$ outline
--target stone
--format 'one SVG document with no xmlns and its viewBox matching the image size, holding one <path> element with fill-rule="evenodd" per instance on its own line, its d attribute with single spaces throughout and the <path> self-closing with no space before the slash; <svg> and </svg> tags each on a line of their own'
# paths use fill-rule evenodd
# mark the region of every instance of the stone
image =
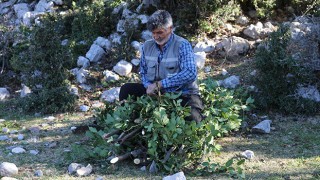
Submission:
<svg viewBox="0 0 320 180">
<path fill-rule="evenodd" d="M 222 85 L 226 88 L 229 88 L 233 89 L 240 84 L 240 81 L 239 76 L 238 76 L 232 75 L 234 76 L 231 76 L 227 78 L 222 81 Z"/>
<path fill-rule="evenodd" d="M 18 180 L 18 179 L 10 177 L 2 177 L 0 180 Z"/>
<path fill-rule="evenodd" d="M 203 42 L 199 42 L 195 45 L 194 50 L 195 53 L 200 52 L 204 52 L 208 53 L 212 52 L 215 48 L 215 47 L 212 41 L 207 41 Z"/>
<path fill-rule="evenodd" d="M 117 33 L 112 33 L 109 37 L 109 38 L 111 41 L 111 42 L 116 44 L 121 45 L 121 35 L 120 35 Z"/>
<path fill-rule="evenodd" d="M 240 37 L 232 36 L 233 37 L 225 38 L 221 41 L 224 50 L 224 54 L 228 57 L 230 57 L 242 55 L 246 54 L 250 48 L 250 43 L 245 39 Z"/>
<path fill-rule="evenodd" d="M 2 130 L 3 133 L 9 133 L 10 131 L 10 129 L 6 127 L 3 127 Z"/>
<path fill-rule="evenodd" d="M 42 177 L 43 175 L 43 174 L 42 170 L 36 170 L 34 174 L 36 177 Z"/>
<path fill-rule="evenodd" d="M 24 14 L 27 12 L 29 12 L 29 8 L 27 3 L 18 3 L 20 4 L 15 4 L 14 7 L 14 11 L 16 15 L 18 18 L 19 19 L 23 19 Z"/>
<path fill-rule="evenodd" d="M 94 44 L 96 44 L 101 47 L 105 49 L 107 51 L 109 51 L 110 50 L 112 45 L 111 46 L 111 42 L 107 39 L 102 37 L 98 37 L 94 42 Z"/>
<path fill-rule="evenodd" d="M 119 61 L 116 65 L 116 66 L 113 67 L 113 70 L 118 74 L 122 76 L 126 76 L 130 73 L 131 73 L 132 68 L 132 64 L 124 60 Z"/>
<path fill-rule="evenodd" d="M 273 121 L 269 120 L 263 120 L 252 128 L 252 132 L 257 133 L 270 133 L 271 127 L 270 129 L 271 123 Z"/>
<path fill-rule="evenodd" d="M 224 77 L 225 76 L 228 74 L 228 71 L 225 69 L 222 69 L 221 73 Z"/>
<path fill-rule="evenodd" d="M 86 77 L 90 76 L 89 75 L 89 71 L 83 68 L 81 68 L 77 73 L 76 77 L 77 81 L 77 82 L 81 84 L 86 82 Z"/>
<path fill-rule="evenodd" d="M 28 130 L 33 134 L 38 134 L 40 131 L 41 130 L 39 126 L 32 126 L 34 127 L 30 127 Z"/>
<path fill-rule="evenodd" d="M 152 32 L 148 30 L 144 30 L 141 35 L 141 38 L 146 41 L 152 39 Z"/>
<path fill-rule="evenodd" d="M 103 73 L 103 74 L 105 77 L 106 81 L 116 81 L 120 79 L 119 75 L 111 71 L 107 70 L 106 69 Z"/>
<path fill-rule="evenodd" d="M 64 39 L 61 43 L 62 46 L 64 46 L 68 45 L 69 41 L 68 39 Z"/>
<path fill-rule="evenodd" d="M 1 88 L 0 86 L 0 100 L 3 100 L 9 97 L 10 97 L 10 93 L 9 92 L 6 88 Z"/>
<path fill-rule="evenodd" d="M 249 19 L 247 17 L 243 16 L 239 16 L 236 21 L 236 23 L 241 25 L 245 25 L 249 23 Z"/>
<path fill-rule="evenodd" d="M 24 139 L 24 135 L 22 134 L 18 134 L 17 139 L 19 140 L 23 140 Z"/>
<path fill-rule="evenodd" d="M 141 14 L 142 15 L 138 15 L 137 18 L 140 19 L 141 23 L 142 24 L 146 24 L 147 22 L 149 17 L 147 15 Z"/>
<path fill-rule="evenodd" d="M 105 59 L 106 53 L 103 48 L 95 44 L 92 44 L 89 50 L 86 54 L 86 59 L 87 57 L 90 61 L 91 62 L 97 62 L 103 60 L 101 59 Z"/>
<path fill-rule="evenodd" d="M 103 92 L 103 94 L 101 96 L 101 100 L 108 102 L 113 102 L 119 99 L 120 87 L 115 87 L 117 88 L 113 88 Z"/>
<path fill-rule="evenodd" d="M 140 43 L 137 41 L 133 41 L 132 40 L 131 45 L 135 50 L 140 51 L 141 49 L 141 45 L 142 47 L 141 43 Z"/>
<path fill-rule="evenodd" d="M 186 180 L 186 178 L 183 172 L 182 171 L 175 174 L 164 177 L 162 180 Z"/>
<path fill-rule="evenodd" d="M 90 62 L 89 59 L 85 58 L 87 57 L 79 56 L 77 60 L 77 66 L 80 67 L 86 68 L 90 66 Z"/>
<path fill-rule="evenodd" d="M 119 20 L 117 24 L 116 30 L 118 30 L 116 31 L 122 33 L 125 32 L 125 22 L 127 21 L 123 20 Z"/>
<path fill-rule="evenodd" d="M 296 89 L 296 94 L 301 97 L 307 99 L 317 102 L 320 102 L 320 94 L 318 90 L 315 86 L 309 85 L 308 87 L 304 87 L 302 86 L 298 87 L 297 91 Z"/>
<path fill-rule="evenodd" d="M 199 69 L 202 69 L 204 67 L 206 59 L 206 54 L 203 50 L 202 52 L 198 52 L 194 53 L 195 57 L 195 61 L 196 65 Z"/>
<path fill-rule="evenodd" d="M 71 163 L 68 167 L 68 173 L 71 174 L 75 173 L 76 171 L 82 167 L 84 166 L 81 164 L 75 163 Z"/>
<path fill-rule="evenodd" d="M 76 174 L 79 176 L 88 176 L 92 171 L 92 167 L 89 163 L 86 167 L 82 167 L 76 170 Z"/>
<path fill-rule="evenodd" d="M 10 138 L 6 135 L 1 135 L 0 137 L 0 141 L 5 141 L 9 139 Z"/>
<path fill-rule="evenodd" d="M 250 150 L 246 150 L 240 154 L 247 159 L 250 159 L 254 158 L 254 152 Z"/>
<path fill-rule="evenodd" d="M 29 153 L 33 155 L 36 155 L 40 152 L 37 150 L 30 150 Z"/>
<path fill-rule="evenodd" d="M 57 119 L 53 116 L 49 116 L 42 119 L 50 121 Z"/>
<path fill-rule="evenodd" d="M 90 107 L 86 105 L 82 105 L 79 107 L 80 111 L 85 112 L 89 111 Z"/>
<path fill-rule="evenodd" d="M 0 176 L 13 176 L 18 174 L 18 170 L 17 166 L 13 163 L 6 162 L 2 162 L 0 165 Z"/>
<path fill-rule="evenodd" d="M 158 171 L 158 169 L 154 160 L 153 160 L 149 168 L 149 172 L 152 173 L 157 173 Z"/>
<path fill-rule="evenodd" d="M 12 149 L 11 152 L 15 154 L 25 153 L 26 151 L 26 150 L 20 147 L 16 147 Z"/>
<path fill-rule="evenodd" d="M 40 0 L 36 6 L 35 5 L 35 10 L 33 11 L 40 12 L 51 12 L 53 7 L 54 7 L 54 3 L 51 1 L 47 2 L 47 0 Z"/>
<path fill-rule="evenodd" d="M 22 83 L 22 88 L 20 93 L 20 97 L 22 98 L 27 96 L 28 94 L 32 93 L 30 88 L 27 86 L 23 84 Z"/>
<path fill-rule="evenodd" d="M 140 59 L 132 59 L 131 62 L 134 66 L 139 66 L 140 64 Z"/>
</svg>

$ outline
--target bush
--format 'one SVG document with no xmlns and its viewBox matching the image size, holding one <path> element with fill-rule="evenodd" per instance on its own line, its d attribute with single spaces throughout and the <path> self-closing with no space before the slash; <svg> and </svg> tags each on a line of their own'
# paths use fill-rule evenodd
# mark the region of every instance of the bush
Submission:
<svg viewBox="0 0 320 180">
<path fill-rule="evenodd" d="M 271 34 L 264 46 L 258 49 L 255 56 L 255 65 L 258 71 L 258 74 L 255 82 L 259 91 L 255 98 L 257 103 L 257 106 L 263 109 L 277 109 L 289 113 L 315 113 L 318 108 L 317 106 L 311 107 L 310 101 L 295 97 L 294 95 L 298 84 L 308 84 L 312 79 L 312 71 L 308 68 L 302 65 L 303 62 L 293 59 L 290 53 L 288 53 L 288 44 L 291 38 L 290 33 L 287 27 L 281 27 L 279 30 Z M 300 107 L 309 107 L 308 109 Z"/>
<path fill-rule="evenodd" d="M 22 42 L 13 48 L 14 54 L 10 61 L 13 67 L 16 71 L 20 71 L 24 78 L 24 83 L 32 89 L 33 95 L 22 99 L 20 104 L 23 109 L 27 111 L 32 111 L 48 113 L 53 113 L 59 111 L 65 111 L 70 109 L 75 101 L 74 97 L 69 92 L 67 87 L 69 86 L 68 79 L 68 69 L 74 66 L 75 61 L 68 49 L 61 45 L 61 41 L 62 37 L 61 32 L 63 28 L 61 17 L 53 15 L 48 15 L 41 20 L 42 24 L 38 26 L 33 27 L 32 31 L 29 29 L 25 29 L 25 36 Z"/>
<path fill-rule="evenodd" d="M 201 84 L 201 91 L 204 97 L 204 101 L 206 108 L 204 113 L 207 117 L 200 123 L 185 121 L 184 118 L 190 114 L 190 108 L 181 106 L 181 100 L 178 98 L 180 94 L 166 94 L 157 97 L 143 96 L 135 100 L 131 99 L 121 105 L 117 104 L 107 104 L 107 108 L 99 114 L 98 124 L 104 129 L 98 130 L 92 127 L 86 134 L 93 140 L 87 152 L 90 157 L 95 159 L 99 159 L 113 156 L 113 163 L 117 160 L 132 154 L 141 153 L 136 156 L 143 163 L 150 164 L 153 160 L 162 171 L 175 172 L 188 167 L 195 165 L 200 161 L 204 154 L 211 152 L 219 152 L 220 146 L 215 143 L 215 139 L 238 129 L 241 123 L 242 111 L 248 109 L 248 105 L 254 101 L 249 97 L 246 104 L 239 99 L 234 97 L 235 92 L 218 87 L 216 81 L 208 80 Z"/>
</svg>

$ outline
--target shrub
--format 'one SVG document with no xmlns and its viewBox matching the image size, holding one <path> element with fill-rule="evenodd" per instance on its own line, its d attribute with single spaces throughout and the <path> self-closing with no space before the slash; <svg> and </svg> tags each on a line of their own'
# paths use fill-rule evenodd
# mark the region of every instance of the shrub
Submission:
<svg viewBox="0 0 320 180">
<path fill-rule="evenodd" d="M 93 139 L 87 154 L 92 158 L 97 159 L 105 158 L 111 156 L 115 157 L 111 162 L 131 155 L 140 152 L 136 157 L 145 163 L 155 162 L 158 168 L 164 171 L 173 172 L 189 167 L 196 164 L 200 161 L 204 154 L 211 152 L 219 152 L 220 146 L 215 143 L 215 139 L 239 128 L 242 116 L 242 111 L 248 109 L 248 105 L 254 101 L 249 97 L 246 104 L 239 99 L 234 97 L 235 92 L 224 89 L 217 86 L 217 82 L 210 80 L 206 80 L 201 86 L 201 90 L 206 108 L 204 113 L 207 117 L 200 123 L 185 121 L 184 118 L 190 114 L 190 108 L 181 106 L 181 100 L 178 98 L 180 94 L 165 94 L 157 97 L 143 96 L 135 100 L 131 99 L 121 105 L 117 104 L 107 104 L 107 107 L 99 115 L 98 123 L 103 129 L 98 131 L 96 128 L 90 128 L 86 135 Z"/>
<path fill-rule="evenodd" d="M 288 113 L 315 113 L 319 107 L 317 106 L 312 107 L 309 100 L 305 100 L 294 96 L 298 83 L 307 84 L 313 79 L 312 71 L 308 68 L 302 65 L 303 62 L 293 59 L 290 53 L 288 53 L 288 44 L 291 37 L 287 27 L 281 27 L 279 30 L 271 34 L 264 46 L 258 49 L 255 56 L 255 65 L 258 71 L 259 72 L 255 81 L 259 92 L 255 97 L 258 107 L 265 109 L 277 109 L 282 110 Z M 308 109 L 300 107 L 309 107 Z"/>
<path fill-rule="evenodd" d="M 73 96 L 69 92 L 67 87 L 69 86 L 68 79 L 68 69 L 74 66 L 75 61 L 72 56 L 69 50 L 61 45 L 61 41 L 62 37 L 61 32 L 63 28 L 61 17 L 54 15 L 48 15 L 41 20 L 41 25 L 33 27 L 32 29 L 25 29 L 25 36 L 22 42 L 13 48 L 14 52 L 13 56 L 10 61 L 14 69 L 21 72 L 24 78 L 24 83 L 32 89 L 33 94 L 28 97 L 22 99 L 20 104 L 23 109 L 27 111 L 32 111 L 48 113 L 53 113 L 59 111 L 63 111 L 70 110 L 75 100 Z"/>
</svg>

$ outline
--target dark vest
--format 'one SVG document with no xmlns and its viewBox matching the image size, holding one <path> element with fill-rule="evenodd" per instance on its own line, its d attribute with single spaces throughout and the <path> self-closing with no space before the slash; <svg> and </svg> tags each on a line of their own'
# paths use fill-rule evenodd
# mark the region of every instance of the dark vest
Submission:
<svg viewBox="0 0 320 180">
<path fill-rule="evenodd" d="M 155 40 L 149 40 L 145 42 L 144 47 L 144 51 L 146 64 L 148 69 L 147 72 L 146 76 L 147 80 L 152 82 L 157 81 L 159 81 L 168 77 L 171 77 L 181 71 L 180 67 L 179 54 L 179 48 L 182 41 L 185 41 L 185 39 L 181 37 L 174 34 L 173 33 L 173 38 L 168 48 L 163 56 L 163 58 L 159 63 L 158 58 L 158 49 L 157 44 L 153 41 Z M 178 91 L 182 90 L 184 92 L 188 94 L 197 94 L 199 93 L 198 88 L 196 81 L 193 81 L 193 82 L 186 84 L 181 87 L 176 87 L 177 92 Z"/>
</svg>

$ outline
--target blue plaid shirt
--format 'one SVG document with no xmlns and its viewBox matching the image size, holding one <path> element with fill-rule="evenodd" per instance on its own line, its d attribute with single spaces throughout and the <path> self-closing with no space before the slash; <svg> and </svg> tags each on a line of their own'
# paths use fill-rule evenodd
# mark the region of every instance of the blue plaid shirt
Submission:
<svg viewBox="0 0 320 180">
<path fill-rule="evenodd" d="M 181 43 L 179 49 L 179 63 L 181 71 L 175 75 L 161 80 L 162 85 L 166 93 L 167 92 L 173 92 L 181 90 L 183 91 L 183 89 L 180 89 L 182 86 L 195 80 L 196 80 L 197 76 L 197 71 L 193 50 L 191 44 L 186 40 L 182 42 Z M 140 66 L 140 73 L 142 82 L 145 88 L 147 88 L 147 86 L 154 82 L 151 82 L 146 79 L 147 69 L 148 68 L 146 64 L 145 57 L 144 49 L 142 46 L 142 52 Z M 158 59 L 161 61 L 168 48 L 168 47 L 173 40 L 174 34 L 171 34 L 170 38 L 163 48 L 163 52 L 159 47 L 158 50 Z"/>
</svg>

